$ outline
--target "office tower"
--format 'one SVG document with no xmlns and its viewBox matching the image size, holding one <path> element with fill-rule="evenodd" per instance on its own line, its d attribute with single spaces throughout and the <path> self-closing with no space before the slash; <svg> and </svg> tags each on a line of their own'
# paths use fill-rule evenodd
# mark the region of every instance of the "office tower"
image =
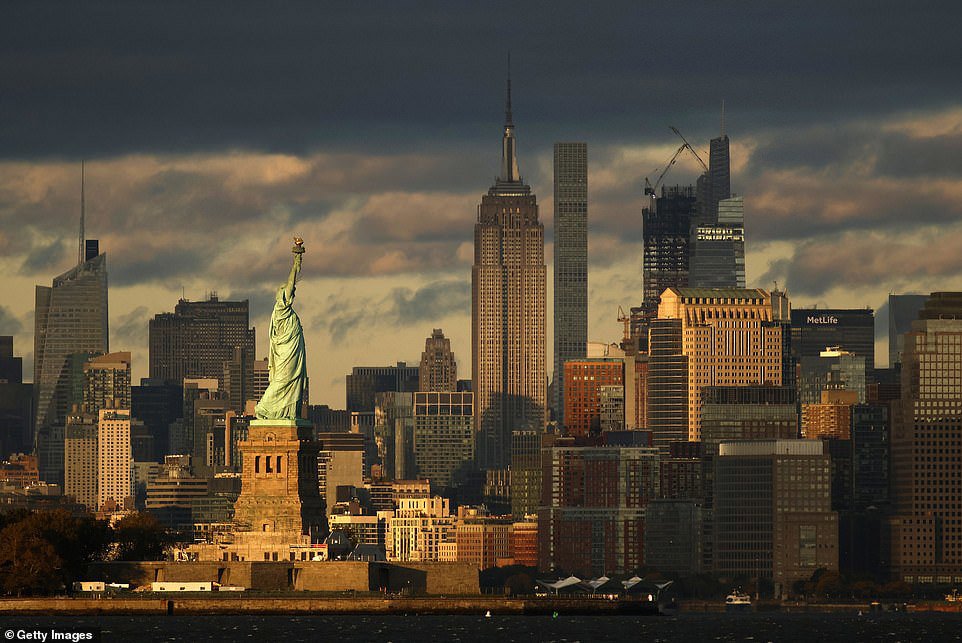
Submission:
<svg viewBox="0 0 962 643">
<path fill-rule="evenodd" d="M 36 424 L 37 429 L 50 426 L 62 426 L 69 409 L 69 378 L 68 357 L 76 353 L 102 354 L 108 351 L 108 315 L 106 254 L 100 254 L 96 240 L 86 240 L 90 245 L 77 266 L 55 278 L 51 287 L 36 286 L 34 386 L 37 399 Z"/>
<path fill-rule="evenodd" d="M 381 477 L 390 480 L 411 478 L 415 476 L 414 424 L 413 393 L 404 393 L 389 391 L 376 394 L 374 435 L 377 447 L 377 459 L 381 466 Z"/>
<path fill-rule="evenodd" d="M 509 474 L 510 498 L 510 512 L 517 520 L 536 512 L 541 500 L 542 474 L 542 449 L 548 434 L 538 430 L 512 431 L 511 440 L 511 464 Z"/>
<path fill-rule="evenodd" d="M 853 456 L 853 502 L 855 510 L 864 510 L 872 507 L 885 508 L 889 503 L 889 465 L 890 423 L 889 406 L 882 405 L 858 404 L 852 407 L 851 435 Z"/>
<path fill-rule="evenodd" d="M 701 499 L 704 495 L 702 448 L 702 442 L 674 442 L 669 445 L 668 454 L 662 456 L 659 465 L 660 491 L 659 496 L 666 499 Z"/>
<path fill-rule="evenodd" d="M 249 327 L 249 301 L 220 301 L 216 294 L 210 294 L 208 301 L 193 302 L 183 299 L 178 300 L 173 313 L 160 313 L 149 321 L 149 378 L 178 383 L 187 378 L 212 378 L 217 380 L 221 390 L 225 390 L 225 363 L 231 360 L 237 347 L 244 348 L 252 361 L 255 350 L 255 330 Z"/>
<path fill-rule="evenodd" d="M 166 456 L 162 471 L 147 484 L 146 493 L 146 509 L 168 528 L 173 529 L 189 527 L 193 524 L 192 503 L 194 499 L 201 498 L 208 494 L 208 479 L 194 476 L 190 466 L 190 457 L 186 455 Z"/>
<path fill-rule="evenodd" d="M 33 385 L 23 383 L 22 357 L 14 357 L 13 336 L 0 336 L 0 454 L 28 452 L 33 448 Z"/>
<path fill-rule="evenodd" d="M 364 453 L 365 445 L 364 436 L 354 433 L 317 433 L 317 473 L 319 494 L 329 516 L 338 500 L 338 487 L 359 488 L 363 487 Z"/>
<path fill-rule="evenodd" d="M 703 529 L 708 517 L 699 501 L 694 499 L 662 499 L 653 499 L 647 507 L 644 530 L 644 550 L 645 564 L 656 569 L 661 573 L 676 574 L 680 576 L 691 576 L 702 572 L 702 561 Z"/>
<path fill-rule="evenodd" d="M 891 443 L 892 469 L 891 478 L 895 515 L 892 538 L 893 576 L 908 583 L 957 582 L 962 578 L 962 532 L 960 528 L 960 508 L 962 504 L 962 491 L 959 484 L 959 455 L 962 451 L 962 432 L 958 423 L 962 410 L 962 292 L 936 292 L 931 295 L 905 338 L 902 365 L 902 388 L 900 402 L 894 403 Z"/>
<path fill-rule="evenodd" d="M 586 446 L 575 438 L 559 438 L 554 445 L 543 449 L 544 482 L 538 520 L 539 528 L 539 568 L 543 570 L 558 569 L 582 577 L 606 574 L 630 574 L 643 565 L 643 538 L 646 507 L 659 493 L 659 454 L 657 449 L 645 446 L 620 446 L 605 444 Z"/>
<path fill-rule="evenodd" d="M 799 433 L 796 390 L 788 387 L 768 386 L 711 386 L 704 389 L 702 400 L 702 442 L 706 455 L 717 455 L 719 443 L 725 441 L 772 439 L 798 439 Z"/>
<path fill-rule="evenodd" d="M 607 358 L 568 360 L 563 366 L 563 376 L 567 384 L 565 388 L 563 401 L 565 422 L 564 427 L 564 435 L 583 436 L 601 433 L 601 416 L 602 388 L 616 386 L 621 387 L 622 416 L 616 430 L 624 430 L 624 408 L 625 364 L 623 358 Z"/>
<path fill-rule="evenodd" d="M 799 308 L 791 310 L 791 342 L 792 356 L 798 363 L 804 357 L 817 357 L 828 347 L 834 347 L 865 358 L 865 372 L 869 378 L 875 367 L 875 324 L 874 311 L 870 309 L 804 309 Z"/>
<path fill-rule="evenodd" d="M 795 581 L 810 579 L 817 568 L 838 571 L 838 515 L 831 510 L 830 483 L 830 460 L 820 440 L 758 440 L 720 443 L 714 471 L 714 572 L 726 577 L 741 576 L 770 580 L 774 583 L 776 598 L 788 592 Z"/>
<path fill-rule="evenodd" d="M 472 272 L 472 328 L 473 384 L 475 395 L 475 425 L 478 431 L 478 462 L 482 469 L 503 469 L 510 465 L 511 434 L 515 431 L 543 431 L 546 418 L 546 267 L 544 261 L 544 230 L 538 216 L 537 199 L 519 175 L 509 81 L 505 124 L 503 134 L 501 172 L 495 183 L 482 198 L 475 228 L 475 254 Z"/>
<path fill-rule="evenodd" d="M 98 416 L 87 414 L 70 414 L 66 421 L 64 455 L 64 494 L 73 498 L 92 512 L 96 511 L 99 505 L 98 482 L 99 478 L 98 461 Z"/>
<path fill-rule="evenodd" d="M 459 486 L 467 481 L 469 470 L 473 468 L 475 447 L 473 392 L 437 392 L 423 391 L 414 394 L 414 447 L 417 475 L 430 480 L 433 492 L 448 496 L 444 491 L 450 488 Z"/>
<path fill-rule="evenodd" d="M 688 285 L 692 287 L 711 288 L 745 288 L 745 261 L 744 206 L 743 197 L 738 196 L 721 200 L 717 204 L 717 222 L 694 226 L 693 231 Z"/>
<path fill-rule="evenodd" d="M 798 383 L 800 403 L 804 405 L 818 403 L 824 390 L 831 388 L 841 388 L 855 392 L 859 403 L 866 403 L 866 386 L 865 357 L 832 347 L 821 351 L 818 357 L 808 356 L 801 357 L 799 368 L 800 374 Z"/>
<path fill-rule="evenodd" d="M 646 427 L 652 433 L 654 445 L 666 454 L 670 443 L 688 440 L 689 433 L 688 402 L 688 357 L 683 353 L 682 332 L 682 321 L 678 319 L 656 319 L 651 321 L 649 332 L 649 346 L 646 415 Z"/>
<path fill-rule="evenodd" d="M 258 402 L 260 398 L 255 390 L 255 371 L 257 364 L 254 359 L 253 352 L 249 352 L 246 348 L 239 346 L 234 348 L 232 357 L 223 364 L 224 371 L 223 375 L 224 389 L 231 408 L 235 413 L 242 414 L 245 410 L 247 401 Z"/>
<path fill-rule="evenodd" d="M 198 397 L 192 400 L 190 413 L 185 410 L 184 418 L 187 428 L 187 437 L 192 439 L 190 452 L 193 471 L 200 477 L 207 478 L 227 470 L 226 462 L 228 449 L 226 425 L 228 412 L 232 412 L 229 401 L 224 394 L 218 391 L 197 389 Z M 186 379 L 185 385 L 191 381 Z M 189 391 L 185 387 L 185 394 Z"/>
<path fill-rule="evenodd" d="M 142 377 L 140 386 L 131 386 L 131 415 L 142 421 L 149 434 L 153 436 L 155 453 L 159 456 L 171 454 L 170 425 L 183 417 L 183 407 L 184 391 L 182 383 L 174 384 Z"/>
<path fill-rule="evenodd" d="M 457 364 L 450 345 L 450 340 L 444 336 L 442 329 L 433 329 L 431 336 L 426 339 L 419 367 L 419 391 L 457 391 Z"/>
<path fill-rule="evenodd" d="M 553 406 L 559 426 L 564 426 L 564 365 L 567 360 L 584 358 L 587 339 L 588 280 L 587 269 L 587 143 L 554 143 L 554 256 L 553 260 L 554 280 L 554 371 Z"/>
<path fill-rule="evenodd" d="M 929 296 L 921 294 L 890 294 L 888 300 L 888 342 L 889 368 L 894 368 L 896 364 L 901 362 L 901 358 L 903 351 L 904 334 L 911 331 L 912 322 L 918 318 L 919 311 L 923 308 Z"/>
<path fill-rule="evenodd" d="M 799 421 L 796 389 L 788 387 L 762 386 L 712 386 L 703 388 L 702 409 L 702 429 L 704 500 L 704 507 L 709 516 L 713 506 L 714 460 L 718 454 L 720 443 L 728 441 L 771 439 L 799 439 Z M 704 564 L 706 569 L 711 569 L 712 551 L 712 525 L 710 520 L 705 523 Z"/>
<path fill-rule="evenodd" d="M 669 287 L 687 287 L 689 282 L 691 226 L 696 201 L 692 187 L 675 186 L 671 188 L 662 187 L 662 196 L 656 199 L 653 194 L 646 195 L 646 206 L 643 210 L 643 242 L 644 246 L 643 265 L 643 311 L 653 317 L 662 293 Z"/>
<path fill-rule="evenodd" d="M 131 409 L 131 352 L 115 352 L 89 359 L 83 366 L 84 381 L 83 402 L 83 412 L 98 415 L 101 409 Z"/>
<path fill-rule="evenodd" d="M 97 454 L 98 480 L 98 511 L 116 511 L 133 507 L 133 460 L 131 448 L 131 432 L 132 422 L 129 410 L 113 409 L 101 409 L 98 418 Z"/>
<path fill-rule="evenodd" d="M 730 143 L 723 124 L 721 136 L 711 139 L 709 151 L 709 183 L 711 191 L 710 204 L 710 214 L 716 222 L 720 222 L 721 201 L 731 198 L 730 165 Z"/>
<path fill-rule="evenodd" d="M 253 388 L 252 393 L 249 399 L 259 401 L 263 396 L 269 384 L 269 362 L 267 358 L 253 361 Z"/>
<path fill-rule="evenodd" d="M 328 433 L 349 432 L 351 427 L 351 413 L 344 409 L 333 409 L 327 405 L 309 405 L 308 418 L 315 427 L 315 431 L 319 433 Z"/>
<path fill-rule="evenodd" d="M 420 366 L 409 366 L 404 362 L 398 362 L 396 366 L 374 367 L 353 367 L 352 373 L 346 376 L 346 396 L 347 412 L 373 413 L 375 409 L 375 397 L 377 393 L 393 391 L 398 392 L 417 392 L 420 382 Z"/>
<path fill-rule="evenodd" d="M 784 374 L 783 325 L 773 320 L 773 311 L 770 295 L 762 289 L 720 289 L 670 288 L 663 293 L 658 311 L 658 319 L 672 319 L 681 321 L 671 339 L 677 347 L 680 335 L 681 355 L 687 358 L 687 436 L 679 440 L 699 441 L 701 437 L 702 389 L 707 386 L 744 386 L 759 385 L 782 386 Z M 654 347 L 649 362 L 651 370 L 649 378 L 649 418 L 652 412 L 651 406 L 657 402 L 654 379 Z M 655 434 L 656 445 L 659 439 L 658 428 L 649 421 L 649 427 Z"/>
</svg>

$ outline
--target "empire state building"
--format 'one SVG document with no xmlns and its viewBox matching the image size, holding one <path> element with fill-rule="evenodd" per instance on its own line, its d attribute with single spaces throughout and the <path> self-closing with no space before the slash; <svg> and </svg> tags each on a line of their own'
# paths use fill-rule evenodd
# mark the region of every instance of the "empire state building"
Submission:
<svg viewBox="0 0 962 643">
<path fill-rule="evenodd" d="M 545 423 L 546 389 L 546 270 L 544 258 L 544 228 L 538 217 L 537 199 L 519 173 L 511 108 L 511 87 L 509 78 L 503 135 L 501 171 L 493 186 L 482 196 L 475 228 L 475 251 L 472 272 L 472 335 L 473 381 L 475 393 L 475 425 L 478 431 L 477 455 L 480 468 L 503 469 L 510 466 L 512 433 L 522 431 L 543 431 Z"/>
</svg>

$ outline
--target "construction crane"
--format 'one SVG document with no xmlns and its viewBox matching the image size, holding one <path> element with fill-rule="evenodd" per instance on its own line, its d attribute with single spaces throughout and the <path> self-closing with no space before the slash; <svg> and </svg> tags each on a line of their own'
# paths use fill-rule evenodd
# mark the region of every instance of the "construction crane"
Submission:
<svg viewBox="0 0 962 643">
<path fill-rule="evenodd" d="M 623 341 L 626 342 L 630 340 L 631 334 L 630 330 L 631 316 L 625 313 L 622 307 L 619 304 L 618 309 L 618 315 L 617 320 L 625 325 L 624 326 Z"/>
<path fill-rule="evenodd" d="M 688 142 L 678 129 L 674 126 L 670 126 L 670 129 L 684 141 L 681 149 L 688 148 L 692 154 L 696 159 L 702 167 L 707 174 L 709 171 L 708 167 L 697 152 Z"/>
<path fill-rule="evenodd" d="M 708 168 L 698 153 L 689 143 L 676 127 L 670 125 L 670 129 L 681 138 L 683 142 L 675 152 L 667 164 L 658 177 L 654 185 L 652 185 L 647 176 L 645 179 L 645 194 L 654 195 L 657 189 L 661 184 L 666 174 L 676 162 L 679 155 L 687 148 L 702 167 L 707 174 Z"/>
</svg>

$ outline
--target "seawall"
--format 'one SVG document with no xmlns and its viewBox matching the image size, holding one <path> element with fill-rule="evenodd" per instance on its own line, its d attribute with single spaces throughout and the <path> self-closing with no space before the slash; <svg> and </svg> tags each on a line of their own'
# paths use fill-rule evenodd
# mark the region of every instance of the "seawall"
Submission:
<svg viewBox="0 0 962 643">
<path fill-rule="evenodd" d="M 368 597 L 335 598 L 267 597 L 205 597 L 201 598 L 168 596 L 160 598 L 154 596 L 142 598 L 29 598 L 0 600 L 0 613 L 63 615 L 70 614 L 231 614 L 247 613 L 278 614 L 482 614 L 489 611 L 493 614 L 586 614 L 590 615 L 641 614 L 657 614 L 657 608 L 651 603 L 640 601 L 620 601 L 599 599 L 561 598 L 515 599 L 501 597 L 425 598 L 390 598 Z"/>
</svg>

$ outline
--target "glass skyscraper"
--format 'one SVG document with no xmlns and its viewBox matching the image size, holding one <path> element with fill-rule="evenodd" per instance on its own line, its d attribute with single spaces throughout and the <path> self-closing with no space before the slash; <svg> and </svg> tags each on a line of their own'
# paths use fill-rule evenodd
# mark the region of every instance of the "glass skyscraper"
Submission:
<svg viewBox="0 0 962 643">
<path fill-rule="evenodd" d="M 64 424 L 68 410 L 70 380 L 69 357 L 76 353 L 99 354 L 108 352 L 108 309 L 106 255 L 100 253 L 96 240 L 86 240 L 83 262 L 55 278 L 51 287 L 36 286 L 34 380 L 37 399 L 36 429 Z"/>
<path fill-rule="evenodd" d="M 744 206 L 743 197 L 739 196 L 717 201 L 717 223 L 713 225 L 702 225 L 695 227 L 692 242 L 692 250 L 690 264 L 689 285 L 693 287 L 712 288 L 745 288 L 745 261 Z"/>
<path fill-rule="evenodd" d="M 587 149 L 586 143 L 555 143 L 554 148 L 554 381 L 553 402 L 559 426 L 564 426 L 564 361 L 584 358 L 586 354 L 587 334 Z"/>
</svg>

